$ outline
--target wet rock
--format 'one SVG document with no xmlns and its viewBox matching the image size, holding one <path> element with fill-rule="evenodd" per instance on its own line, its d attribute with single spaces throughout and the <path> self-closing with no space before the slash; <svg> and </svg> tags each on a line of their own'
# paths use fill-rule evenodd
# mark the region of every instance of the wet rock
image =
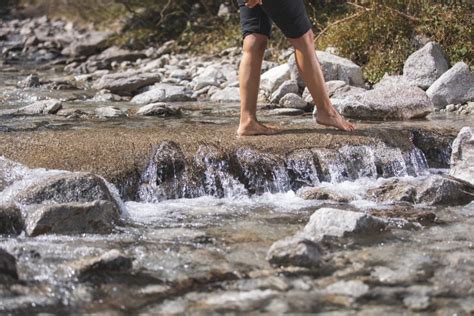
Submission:
<svg viewBox="0 0 474 316">
<path fill-rule="evenodd" d="M 332 191 L 328 188 L 320 187 L 308 188 L 303 188 L 297 191 L 297 195 L 303 199 L 308 200 L 329 200 L 344 203 L 346 203 L 354 199 L 353 197 L 348 195 L 344 195 L 339 192 Z"/>
<path fill-rule="evenodd" d="M 452 145 L 454 138 L 452 135 L 448 135 L 434 131 L 425 130 L 419 129 L 415 129 L 412 133 L 413 137 L 412 140 L 414 145 L 422 151 L 426 158 L 430 168 L 450 168 L 450 161 L 452 153 Z"/>
<path fill-rule="evenodd" d="M 343 99 L 333 99 L 334 106 L 345 116 L 366 119 L 384 120 L 389 119 L 393 119 L 404 120 L 425 117 L 434 110 L 433 105 L 431 101 L 423 90 L 417 87 L 400 85 L 394 85 L 390 87 L 386 86 L 376 89 L 367 91 L 361 94 Z"/>
<path fill-rule="evenodd" d="M 452 153 L 450 161 L 451 165 L 450 175 L 459 179 L 464 180 L 474 185 L 474 128 L 468 127 L 463 127 L 454 141 L 452 145 Z"/>
<path fill-rule="evenodd" d="M 44 234 L 82 234 L 86 233 L 99 234 L 111 233 L 114 227 L 114 224 L 118 223 L 120 211 L 115 204 L 109 201 L 101 200 L 87 203 L 70 203 L 39 205 L 30 205 L 28 209 L 25 221 L 26 231 L 29 236 L 36 236 Z"/>
<path fill-rule="evenodd" d="M 71 203 L 78 202 L 82 203 L 93 202 L 97 200 L 103 200 L 118 204 L 115 198 L 110 191 L 105 181 L 98 176 L 88 173 L 65 173 L 54 175 L 41 179 L 41 181 L 35 181 L 19 192 L 16 196 L 16 200 L 23 204 L 40 204 L 45 202 L 62 204 L 63 203 Z"/>
<path fill-rule="evenodd" d="M 95 112 L 97 116 L 104 118 L 113 118 L 122 117 L 126 116 L 126 113 L 119 108 L 118 108 L 114 106 L 107 106 L 105 107 L 99 107 L 95 109 Z"/>
<path fill-rule="evenodd" d="M 304 231 L 305 235 L 313 239 L 319 239 L 325 236 L 346 237 L 356 237 L 366 235 L 371 235 L 378 234 L 386 228 L 386 221 L 368 214 L 331 208 L 320 208 L 310 218 L 309 223 L 305 226 Z"/>
<path fill-rule="evenodd" d="M 136 113 L 136 115 L 147 116 L 158 116 L 162 117 L 179 116 L 183 113 L 181 111 L 179 108 L 173 107 L 167 104 L 162 102 L 157 102 L 159 103 L 154 103 L 150 104 L 140 107 Z"/>
<path fill-rule="evenodd" d="M 16 261 L 15 257 L 6 251 L 4 249 L 0 248 L 0 281 L 4 281 L 13 279 L 16 280 L 18 279 L 18 275 L 17 270 Z"/>
<path fill-rule="evenodd" d="M 278 104 L 283 97 L 289 93 L 298 94 L 299 90 L 298 84 L 296 80 L 285 80 L 278 88 L 278 89 L 273 92 L 270 99 L 270 102 Z"/>
<path fill-rule="evenodd" d="M 175 85 L 163 83 L 152 85 L 149 90 L 139 94 L 134 97 L 131 102 L 137 104 L 146 104 L 158 102 L 169 102 L 188 101 L 195 100 L 192 95 L 192 91 L 184 86 Z"/>
<path fill-rule="evenodd" d="M 15 235 L 20 234 L 24 227 L 24 223 L 20 209 L 15 205 L 11 204 L 11 205 L 0 205 L 0 234 L 11 235 Z"/>
<path fill-rule="evenodd" d="M 56 275 L 65 279 L 76 279 L 80 281 L 86 281 L 94 277 L 98 277 L 113 274 L 127 273 L 132 269 L 133 259 L 127 256 L 118 250 L 114 249 L 96 257 L 85 258 L 65 264 L 56 270 Z"/>
<path fill-rule="evenodd" d="M 288 93 L 280 99 L 279 104 L 282 107 L 287 108 L 306 109 L 308 104 L 298 95 L 294 93 Z"/>
<path fill-rule="evenodd" d="M 254 290 L 246 292 L 228 292 L 212 294 L 208 295 L 205 299 L 196 302 L 196 305 L 203 309 L 219 313 L 232 312 L 247 312 L 260 310 L 268 304 L 277 294 L 277 292 L 270 290 Z"/>
<path fill-rule="evenodd" d="M 470 71 L 469 66 L 463 62 L 458 62 L 435 81 L 426 92 L 428 96 L 436 108 L 443 108 L 449 104 L 465 103 L 474 100 L 474 76 Z"/>
<path fill-rule="evenodd" d="M 265 72 L 261 75 L 261 79 L 260 88 L 265 91 L 271 94 L 285 81 L 290 79 L 290 69 L 288 64 L 282 64 L 269 70 Z"/>
<path fill-rule="evenodd" d="M 21 81 L 16 85 L 20 88 L 31 88 L 40 86 L 40 80 L 38 76 L 33 74 L 31 75 L 30 75 Z"/>
<path fill-rule="evenodd" d="M 427 89 L 444 73 L 449 69 L 448 61 L 444 52 L 441 46 L 434 42 L 429 42 L 422 48 L 410 55 L 405 62 L 403 70 L 403 75 L 422 89 Z"/>
<path fill-rule="evenodd" d="M 93 84 L 93 88 L 99 90 L 106 89 L 116 94 L 121 95 L 130 95 L 134 92 L 141 88 L 158 82 L 161 78 L 158 74 L 154 73 L 143 73 L 134 71 L 120 73 L 110 74 L 105 75 Z"/>
<path fill-rule="evenodd" d="M 62 107 L 62 102 L 58 100 L 54 99 L 49 100 L 37 101 L 29 105 L 19 108 L 17 112 L 19 114 L 33 115 L 44 114 L 54 114 L 58 112 Z"/>
<path fill-rule="evenodd" d="M 271 265 L 279 267 L 282 266 L 298 266 L 312 268 L 318 267 L 322 261 L 322 252 L 318 244 L 310 240 L 300 237 L 290 237 L 273 243 L 268 252 L 266 258 Z"/>
<path fill-rule="evenodd" d="M 267 115 L 276 116 L 295 116 L 302 115 L 306 112 L 304 110 L 291 108 L 278 108 L 270 110 L 267 113 Z"/>
<path fill-rule="evenodd" d="M 61 53 L 68 56 L 74 57 L 85 56 L 89 56 L 95 54 L 105 43 L 108 38 L 111 34 L 110 32 L 89 32 L 85 33 L 83 37 L 78 38 L 68 46 L 63 49 Z"/>
<path fill-rule="evenodd" d="M 325 291 L 330 294 L 342 295 L 357 298 L 359 298 L 365 295 L 369 292 L 369 286 L 361 281 L 355 280 L 349 281 L 340 281 L 332 284 L 327 287 Z"/>
<path fill-rule="evenodd" d="M 210 99 L 211 101 L 224 102 L 240 102 L 240 89 L 237 87 L 227 87 L 225 88 L 217 91 L 213 93 Z"/>
</svg>

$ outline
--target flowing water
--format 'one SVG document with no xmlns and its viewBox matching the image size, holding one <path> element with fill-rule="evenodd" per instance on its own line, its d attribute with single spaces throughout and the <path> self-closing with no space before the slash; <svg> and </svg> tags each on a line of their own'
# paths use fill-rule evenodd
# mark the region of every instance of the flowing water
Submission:
<svg viewBox="0 0 474 316">
<path fill-rule="evenodd" d="M 419 204 L 409 208 L 404 218 L 394 219 L 390 233 L 361 242 L 345 241 L 325 252 L 325 267 L 315 270 L 296 268 L 272 268 L 264 257 L 273 242 L 300 232 L 314 211 L 325 206 L 370 212 L 395 212 L 393 203 L 378 203 L 366 198 L 366 192 L 395 177 L 409 181 L 448 171 L 444 157 L 444 168 L 431 168 L 424 152 L 415 146 L 409 149 L 385 144 L 347 144 L 336 149 L 318 148 L 299 149 L 283 156 L 242 146 L 230 153 L 215 145 L 201 145 L 190 159 L 175 142 L 164 142 L 155 146 L 140 176 L 134 197 L 123 203 L 123 222 L 112 234 L 64 236 L 58 235 L 0 237 L 0 246 L 16 256 L 20 282 L 0 285 L 0 311 L 11 314 L 96 312 L 114 315 L 137 313 L 161 314 L 202 313 L 245 313 L 258 311 L 272 313 L 297 312 L 319 312 L 329 314 L 385 315 L 414 312 L 465 315 L 474 314 L 474 232 L 474 205 L 442 207 Z M 186 113 L 183 118 L 123 118 L 104 120 L 72 120 L 57 116 L 22 117 L 0 116 L 0 130 L 3 134 L 63 130 L 81 130 L 101 128 L 126 129 L 163 126 L 176 128 L 178 132 L 183 126 L 228 124 L 235 121 L 238 109 L 235 104 L 218 105 L 196 102 L 183 105 Z M 97 103 L 83 100 L 91 94 L 83 91 L 16 90 L 13 86 L 24 74 L 12 69 L 0 71 L 1 109 L 14 108 L 44 96 L 64 98 L 66 107 L 86 109 L 97 107 Z M 61 277 L 57 267 L 84 257 L 99 255 L 116 248 L 134 259 L 132 272 L 98 276 L 84 282 Z M 466 119 L 434 114 L 428 122 L 383 122 L 380 128 L 402 128 L 459 127 L 471 124 Z M 349 197 L 349 202 L 326 200 L 304 200 L 294 193 L 304 186 L 318 186 Z M 3 199 L 30 180 L 54 171 L 36 170 L 25 178 L 0 194 Z M 266 117 L 288 128 L 301 124 L 308 124 L 308 118 Z M 101 102 L 100 105 L 113 105 L 128 110 L 132 105 L 126 102 Z M 437 217 L 427 222 L 415 216 L 429 212 Z M 343 291 L 330 289 L 336 282 L 342 282 Z M 12 170 L 12 177 L 26 170 Z M 123 192 L 123 187 L 113 190 Z"/>
</svg>

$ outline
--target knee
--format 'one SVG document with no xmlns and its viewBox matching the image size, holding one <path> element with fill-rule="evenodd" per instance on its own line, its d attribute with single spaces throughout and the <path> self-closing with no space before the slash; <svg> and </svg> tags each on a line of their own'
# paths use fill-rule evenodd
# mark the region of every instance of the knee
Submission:
<svg viewBox="0 0 474 316">
<path fill-rule="evenodd" d="M 314 44 L 314 34 L 311 28 L 305 33 L 297 38 L 288 38 L 288 39 L 293 46 L 298 49 L 299 48 L 307 47 L 308 46 L 312 47 Z"/>
<path fill-rule="evenodd" d="M 245 53 L 256 54 L 262 54 L 264 53 L 267 46 L 267 42 L 268 38 L 264 35 L 260 34 L 250 34 L 246 36 L 245 36 L 243 48 L 243 52 Z"/>
</svg>

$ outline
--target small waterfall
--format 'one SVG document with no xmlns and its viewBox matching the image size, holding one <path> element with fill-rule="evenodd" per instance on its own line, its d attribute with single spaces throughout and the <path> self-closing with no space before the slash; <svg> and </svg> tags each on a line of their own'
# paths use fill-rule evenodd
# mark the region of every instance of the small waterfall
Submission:
<svg viewBox="0 0 474 316">
<path fill-rule="evenodd" d="M 320 180 L 322 182 L 329 182 L 333 183 L 345 181 L 350 180 L 349 171 L 348 171 L 345 158 L 336 150 L 326 149 L 322 149 L 318 148 L 313 150 L 314 156 L 318 163 L 321 169 Z"/>
<path fill-rule="evenodd" d="M 292 190 L 296 191 L 300 188 L 304 186 L 314 186 L 319 185 L 320 181 L 318 176 L 321 172 L 318 168 L 315 158 L 311 150 L 307 149 L 302 149 L 291 152 L 287 157 L 286 163 L 289 174 L 292 180 Z"/>
<path fill-rule="evenodd" d="M 375 178 L 377 177 L 377 170 L 375 162 L 374 151 L 370 147 L 366 146 L 344 146 L 339 149 L 339 152 L 343 158 L 344 157 L 349 175 L 352 180 L 355 180 L 362 177 Z"/>
<path fill-rule="evenodd" d="M 428 165 L 427 160 L 423 152 L 418 148 L 414 146 L 413 149 L 403 154 L 405 162 L 407 167 L 407 171 L 408 175 L 415 176 L 420 176 L 428 174 L 428 170 L 429 166 Z"/>
</svg>

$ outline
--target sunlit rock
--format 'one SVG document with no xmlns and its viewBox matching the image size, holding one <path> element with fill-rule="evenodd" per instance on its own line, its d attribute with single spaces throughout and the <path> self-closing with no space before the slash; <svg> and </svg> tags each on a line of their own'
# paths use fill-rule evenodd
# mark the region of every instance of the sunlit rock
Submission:
<svg viewBox="0 0 474 316">
<path fill-rule="evenodd" d="M 285 80 L 272 94 L 270 100 L 270 102 L 277 104 L 278 104 L 283 97 L 289 93 L 298 94 L 299 90 L 298 83 L 294 80 Z"/>
<path fill-rule="evenodd" d="M 463 127 L 454 141 L 452 145 L 451 166 L 450 175 L 463 180 L 467 181 L 473 185 L 474 185 L 474 128 L 468 127 Z"/>
<path fill-rule="evenodd" d="M 283 82 L 290 79 L 290 69 L 287 63 L 272 68 L 261 75 L 260 88 L 270 94 L 274 92 Z"/>
<path fill-rule="evenodd" d="M 271 265 L 279 267 L 282 266 L 298 266 L 312 268 L 318 267 L 322 261 L 322 252 L 318 244 L 305 238 L 296 236 L 280 240 L 272 244 L 267 254 L 266 258 Z"/>
<path fill-rule="evenodd" d="M 240 91 L 238 87 L 226 87 L 226 88 L 219 90 L 218 90 L 211 95 L 210 99 L 211 101 L 224 102 L 240 102 Z"/>
<path fill-rule="evenodd" d="M 136 115 L 147 116 L 158 116 L 162 117 L 179 116 L 183 113 L 181 111 L 179 108 L 173 107 L 163 102 L 157 102 L 159 103 L 154 103 L 146 105 L 140 107 L 136 113 Z"/>
<path fill-rule="evenodd" d="M 62 107 L 62 102 L 59 100 L 53 99 L 49 99 L 51 100 L 47 100 L 37 101 L 29 105 L 19 108 L 17 111 L 18 114 L 36 115 L 41 114 L 54 114 L 58 112 Z"/>
<path fill-rule="evenodd" d="M 176 85 L 165 83 L 158 83 L 154 85 L 149 87 L 148 86 L 148 90 L 139 94 L 132 98 L 131 102 L 137 104 L 141 104 L 145 105 L 150 103 L 163 102 L 167 102 L 190 101 L 195 99 L 192 96 L 192 91 L 184 86 Z"/>
<path fill-rule="evenodd" d="M 279 102 L 279 106 L 286 108 L 292 108 L 301 109 L 303 110 L 307 108 L 307 102 L 303 100 L 300 96 L 294 93 L 288 93 L 281 98 Z"/>
<path fill-rule="evenodd" d="M 102 118 L 110 118 L 125 117 L 126 113 L 119 108 L 114 106 L 106 106 L 104 107 L 99 107 L 95 109 L 95 111 L 96 115 Z"/>
</svg>

